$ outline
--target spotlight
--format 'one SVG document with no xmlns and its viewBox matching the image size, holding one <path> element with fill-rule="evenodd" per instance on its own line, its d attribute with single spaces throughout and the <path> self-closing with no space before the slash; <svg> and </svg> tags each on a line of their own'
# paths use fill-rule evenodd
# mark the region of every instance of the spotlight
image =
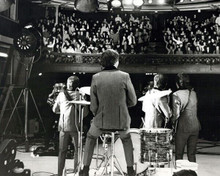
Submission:
<svg viewBox="0 0 220 176">
<path fill-rule="evenodd" d="M 28 57 L 35 56 L 37 53 L 41 45 L 42 40 L 41 35 L 32 25 L 28 25 L 24 27 L 20 33 L 18 33 L 14 39 L 14 45 L 18 52 L 23 55 Z"/>
<path fill-rule="evenodd" d="M 113 0 L 111 3 L 112 7 L 117 8 L 119 8 L 122 4 L 120 0 Z"/>
<path fill-rule="evenodd" d="M 139 7 L 143 5 L 144 1 L 142 0 L 133 0 L 133 4 L 135 7 Z"/>
</svg>

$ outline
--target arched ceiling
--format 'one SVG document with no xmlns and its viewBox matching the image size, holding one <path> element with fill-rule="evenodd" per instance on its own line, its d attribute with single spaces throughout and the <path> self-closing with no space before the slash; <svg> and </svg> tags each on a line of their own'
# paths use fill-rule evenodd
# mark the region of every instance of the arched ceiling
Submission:
<svg viewBox="0 0 220 176">
<path fill-rule="evenodd" d="M 121 9 L 121 11 L 132 11 L 137 10 L 141 12 L 152 11 L 186 11 L 199 10 L 197 9 L 204 10 L 216 10 L 220 8 L 220 1 L 218 0 L 166 0 L 165 4 L 160 4 L 159 1 L 161 0 L 152 0 L 152 3 L 149 3 L 149 0 L 144 0 L 144 3 L 141 8 L 137 9 L 132 5 L 124 5 Z M 85 1 L 83 0 L 27 0 L 34 4 L 44 6 L 59 6 L 65 8 L 70 8 L 75 9 L 76 2 L 79 1 Z M 88 0 L 88 2 L 93 2 L 98 1 L 99 6 L 96 8 L 100 11 L 107 11 L 108 9 L 108 5 L 107 5 L 109 0 Z M 123 1 L 125 0 L 120 0 Z"/>
</svg>

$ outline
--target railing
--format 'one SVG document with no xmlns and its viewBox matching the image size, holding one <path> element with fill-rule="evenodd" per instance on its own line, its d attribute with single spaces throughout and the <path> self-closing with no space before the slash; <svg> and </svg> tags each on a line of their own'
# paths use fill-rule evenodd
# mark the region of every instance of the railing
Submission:
<svg viewBox="0 0 220 176">
<path fill-rule="evenodd" d="M 207 64 L 209 65 L 220 64 L 220 55 L 216 54 L 185 54 L 181 55 L 155 54 L 120 54 L 120 64 L 126 65 L 153 64 L 151 65 L 176 64 Z M 84 54 L 78 53 L 74 54 L 60 53 L 51 52 L 43 56 L 43 57 L 42 61 L 46 63 L 57 64 L 61 64 L 59 63 L 66 64 L 84 64 L 98 64 L 100 59 L 101 54 Z"/>
<path fill-rule="evenodd" d="M 120 62 L 119 69 L 126 71 L 130 73 L 153 73 L 157 72 L 172 73 L 178 73 L 178 72 L 210 74 L 210 73 L 219 74 L 220 72 L 220 55 L 216 54 L 195 54 L 191 55 L 187 54 L 179 55 L 157 54 L 120 54 Z M 78 72 L 93 73 L 97 72 L 101 70 L 99 63 L 101 54 L 88 54 L 74 53 L 76 54 L 58 53 L 51 52 L 46 54 L 42 55 L 41 59 L 34 65 L 33 71 L 38 73 L 41 72 Z"/>
</svg>

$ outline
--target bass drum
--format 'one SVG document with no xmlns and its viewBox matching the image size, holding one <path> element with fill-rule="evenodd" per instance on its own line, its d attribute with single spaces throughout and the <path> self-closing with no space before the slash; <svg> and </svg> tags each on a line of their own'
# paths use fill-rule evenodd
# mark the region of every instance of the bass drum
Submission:
<svg viewBox="0 0 220 176">
<path fill-rule="evenodd" d="M 133 145 L 133 152 L 134 160 L 134 164 L 136 164 L 137 174 L 139 174 L 147 170 L 148 166 L 148 164 L 146 163 L 141 163 L 140 161 L 141 153 L 140 148 L 141 150 L 141 142 L 140 138 L 139 129 L 130 129 L 130 133 Z M 126 173 L 127 173 L 127 166 L 125 158 L 123 145 L 121 140 L 119 137 L 115 142 L 115 155 L 118 160 L 119 163 L 123 172 Z"/>
</svg>

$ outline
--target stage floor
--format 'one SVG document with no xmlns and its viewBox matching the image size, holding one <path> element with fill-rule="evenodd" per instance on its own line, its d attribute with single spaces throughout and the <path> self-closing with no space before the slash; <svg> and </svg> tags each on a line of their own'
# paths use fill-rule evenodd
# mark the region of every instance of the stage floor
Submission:
<svg viewBox="0 0 220 176">
<path fill-rule="evenodd" d="M 219 175 L 220 171 L 219 162 L 220 164 L 220 144 L 219 142 L 215 142 L 205 141 L 200 140 L 197 148 L 198 152 L 197 157 L 198 169 L 197 174 L 198 172 L 198 176 L 215 176 Z M 16 159 L 20 159 L 24 164 L 24 168 L 26 169 L 30 169 L 31 171 L 31 175 L 34 176 L 50 176 L 57 173 L 57 160 L 58 160 L 57 156 L 41 156 L 37 157 L 33 155 L 33 152 L 27 152 L 17 151 L 16 158 Z M 172 176 L 173 171 L 175 171 L 173 167 L 173 162 L 171 162 L 171 167 L 169 168 L 166 166 L 163 168 L 156 169 L 156 173 L 151 175 L 158 176 Z M 66 164 L 65 168 L 67 169 L 67 176 L 70 176 L 75 174 L 71 174 L 71 169 L 73 169 L 73 159 L 66 159 Z M 90 176 L 93 176 L 95 171 L 96 165 L 96 161 L 94 158 L 92 161 L 90 172 Z M 99 153 L 103 155 L 102 147 Z M 114 175 L 119 175 L 117 171 Z M 97 161 L 101 162 L 101 159 Z M 101 173 L 99 172 L 97 175 L 97 176 Z M 119 161 L 120 163 L 120 159 L 119 157 Z"/>
</svg>

